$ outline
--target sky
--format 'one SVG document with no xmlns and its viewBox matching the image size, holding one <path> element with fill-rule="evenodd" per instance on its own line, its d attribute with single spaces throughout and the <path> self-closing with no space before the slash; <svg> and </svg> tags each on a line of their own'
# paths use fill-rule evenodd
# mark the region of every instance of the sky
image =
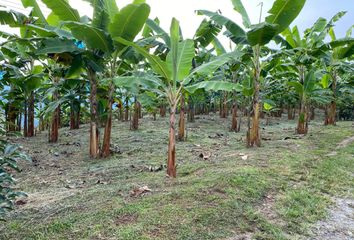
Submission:
<svg viewBox="0 0 354 240">
<path fill-rule="evenodd" d="M 223 15 L 242 25 L 242 21 L 240 15 L 234 11 L 230 0 L 145 0 L 151 7 L 150 18 L 158 17 L 161 22 L 161 26 L 167 31 L 169 27 L 172 17 L 177 18 L 180 22 L 181 27 L 185 38 L 192 38 L 201 21 L 203 20 L 203 16 L 197 16 L 194 10 L 203 9 L 213 11 L 220 10 Z M 339 11 L 347 11 L 347 13 L 337 24 L 335 30 L 337 37 L 344 37 L 346 32 L 350 26 L 354 24 L 354 0 L 307 0 L 306 4 L 297 19 L 293 22 L 292 26 L 297 25 L 301 32 L 312 26 L 315 21 L 320 17 L 329 19 Z M 242 0 L 253 24 L 258 23 L 261 8 L 260 3 L 263 2 L 263 20 L 267 13 L 272 6 L 274 0 Z M 81 15 L 92 16 L 92 10 L 89 4 L 81 0 L 69 0 L 71 6 L 77 9 Z M 21 5 L 21 0 L 0 0 L 0 5 L 5 5 L 14 7 L 18 11 Z M 132 0 L 117 0 L 118 7 L 121 8 L 127 4 L 132 2 Z M 228 40 L 225 38 L 221 39 L 225 46 L 228 45 Z M 6 31 L 15 32 L 5 27 L 1 26 Z M 45 8 L 44 13 L 48 14 L 49 10 Z"/>
</svg>

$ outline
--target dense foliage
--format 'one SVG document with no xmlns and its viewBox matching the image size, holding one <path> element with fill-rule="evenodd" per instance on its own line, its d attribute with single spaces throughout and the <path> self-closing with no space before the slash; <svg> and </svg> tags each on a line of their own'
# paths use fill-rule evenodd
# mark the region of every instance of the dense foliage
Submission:
<svg viewBox="0 0 354 240">
<path fill-rule="evenodd" d="M 6 132 L 2 124 L 0 127 L 0 221 L 4 220 L 6 212 L 13 209 L 15 198 L 22 196 L 26 196 L 24 193 L 13 190 L 13 185 L 15 184 L 15 180 L 12 175 L 12 171 L 20 171 L 18 164 L 18 160 L 29 160 L 28 156 L 22 152 L 19 146 L 10 143 L 6 138 Z M 0 119 L 1 123 L 5 123 L 3 117 Z"/>
</svg>

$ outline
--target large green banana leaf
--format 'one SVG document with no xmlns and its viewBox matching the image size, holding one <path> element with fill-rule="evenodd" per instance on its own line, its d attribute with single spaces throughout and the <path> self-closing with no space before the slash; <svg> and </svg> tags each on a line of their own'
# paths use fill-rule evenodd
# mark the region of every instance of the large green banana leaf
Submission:
<svg viewBox="0 0 354 240">
<path fill-rule="evenodd" d="M 134 4 L 130 4 L 121 9 L 121 11 L 117 14 L 115 16 L 113 20 L 109 26 L 109 32 L 113 39 L 114 38 L 120 37 L 129 41 L 133 41 L 137 35 L 143 27 L 148 17 L 150 12 L 150 6 L 144 3 L 138 5 Z M 118 49 L 122 49 L 122 44 L 118 45 Z"/>
<path fill-rule="evenodd" d="M 200 89 L 204 89 L 207 91 L 229 91 L 229 92 L 233 91 L 237 91 L 241 92 L 242 90 L 242 86 L 239 84 L 223 81 L 204 81 L 185 87 L 185 90 L 189 92 L 189 93 L 193 93 L 197 90 Z"/>
<path fill-rule="evenodd" d="M 0 10 L 0 24 L 3 25 L 8 25 L 11 27 L 18 27 L 22 26 L 27 18 L 24 14 L 11 10 Z"/>
<path fill-rule="evenodd" d="M 134 47 L 137 51 L 147 59 L 151 66 L 151 67 L 153 70 L 164 78 L 168 80 L 172 79 L 171 78 L 171 73 L 166 63 L 167 62 L 162 61 L 160 58 L 155 56 L 151 54 L 146 50 L 138 45 L 132 42 L 126 40 L 120 37 L 116 38 L 114 40 L 125 45 Z"/>
<path fill-rule="evenodd" d="M 167 66 L 172 74 L 172 79 L 175 83 L 184 79 L 189 73 L 191 69 L 192 64 L 192 60 L 194 57 L 194 42 L 191 40 L 185 40 L 179 43 L 180 37 L 180 28 L 179 23 L 174 17 L 172 20 L 170 32 L 171 44 L 171 48 L 166 60 Z"/>
<path fill-rule="evenodd" d="M 171 40 L 168 34 L 159 26 L 158 22 L 153 20 L 149 19 L 147 19 L 146 23 L 149 28 L 156 33 L 156 34 L 161 36 L 161 37 L 164 41 L 166 45 L 170 48 L 171 46 Z"/>
<path fill-rule="evenodd" d="M 23 5 L 25 8 L 30 7 L 32 7 L 33 8 L 32 13 L 35 17 L 38 17 L 40 23 L 46 24 L 47 22 L 38 4 L 36 0 L 21 0 Z"/>
<path fill-rule="evenodd" d="M 245 11 L 244 5 L 243 5 L 241 0 L 231 0 L 232 3 L 234 7 L 234 10 L 241 14 L 243 20 L 243 24 L 246 28 L 250 28 L 251 24 L 251 22 L 246 10 Z"/>
<path fill-rule="evenodd" d="M 116 86 L 116 87 L 133 88 L 139 87 L 147 89 L 158 89 L 159 87 L 163 87 L 163 84 L 161 80 L 155 76 L 150 76 L 152 75 L 144 74 L 146 75 L 134 76 L 120 76 L 113 79 L 113 81 Z"/>
<path fill-rule="evenodd" d="M 266 22 L 270 24 L 274 24 L 278 25 L 278 29 L 277 33 L 280 33 L 286 29 L 295 19 L 301 11 L 306 1 L 307 0 L 276 0 L 273 5 L 271 9 L 269 11 L 270 15 L 266 18 Z"/>
<path fill-rule="evenodd" d="M 184 79 L 185 77 L 189 75 L 192 65 L 192 61 L 195 55 L 194 54 L 194 44 L 193 40 L 188 39 L 178 43 L 177 50 L 177 55 L 174 59 L 172 55 L 173 51 L 170 51 L 167 57 L 166 62 L 168 67 L 175 78 L 176 81 L 180 81 Z"/>
<path fill-rule="evenodd" d="M 196 32 L 194 38 L 196 43 L 200 43 L 201 46 L 206 47 L 215 39 L 220 32 L 221 31 L 221 27 L 217 24 L 216 24 L 211 21 L 207 21 L 205 18 L 201 23 Z"/>
<path fill-rule="evenodd" d="M 192 79 L 194 75 L 194 74 L 207 75 L 214 72 L 216 70 L 221 66 L 225 64 L 230 61 L 236 60 L 240 58 L 245 54 L 240 51 L 233 51 L 235 52 L 228 53 L 221 55 L 210 61 L 201 65 L 196 68 L 183 80 L 182 84 L 186 86 L 187 85 L 189 84 Z"/>
<path fill-rule="evenodd" d="M 205 10 L 199 10 L 196 12 L 200 15 L 205 15 L 209 17 L 218 24 L 225 27 L 232 36 L 232 40 L 237 44 L 241 43 L 245 43 L 247 42 L 246 33 L 240 26 L 231 20 L 221 15 L 220 14 Z"/>
<path fill-rule="evenodd" d="M 221 43 L 217 38 L 214 38 L 211 43 L 212 43 L 213 47 L 215 50 L 218 56 L 219 56 L 226 53 L 226 51 L 224 47 Z"/>
<path fill-rule="evenodd" d="M 36 53 L 39 54 L 58 53 L 70 52 L 81 51 L 77 47 L 72 40 L 68 40 L 57 38 L 49 38 L 42 41 L 44 47 L 40 48 Z"/>
<path fill-rule="evenodd" d="M 277 32 L 277 25 L 271 24 L 265 22 L 255 25 L 253 25 L 251 30 L 247 33 L 247 38 L 250 45 L 253 46 L 257 45 L 257 44 L 262 46 L 266 44 L 273 39 Z"/>
<path fill-rule="evenodd" d="M 292 82 L 288 82 L 288 84 L 289 86 L 294 87 L 294 88 L 296 92 L 296 94 L 297 92 L 299 96 L 302 96 L 304 91 L 303 85 L 301 83 L 294 81 L 290 81 Z"/>
<path fill-rule="evenodd" d="M 97 49 L 101 50 L 107 54 L 111 53 L 113 50 L 113 43 L 110 37 L 102 30 L 83 23 L 70 21 L 68 22 L 64 22 L 65 26 L 69 28 L 76 39 L 84 41 L 88 48 L 93 49 Z"/>
<path fill-rule="evenodd" d="M 72 8 L 69 4 L 67 0 L 42 0 L 42 1 L 48 8 L 52 10 L 55 15 L 59 17 L 62 21 L 69 21 L 80 22 L 80 16 L 77 10 Z"/>
</svg>

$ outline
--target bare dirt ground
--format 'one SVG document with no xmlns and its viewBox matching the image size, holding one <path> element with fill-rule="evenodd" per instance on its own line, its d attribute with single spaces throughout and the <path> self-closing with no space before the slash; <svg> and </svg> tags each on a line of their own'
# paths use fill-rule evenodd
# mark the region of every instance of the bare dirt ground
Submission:
<svg viewBox="0 0 354 240">
<path fill-rule="evenodd" d="M 312 231 L 314 236 L 310 239 L 317 240 L 354 240 L 354 199 L 333 198 L 332 200 L 336 205 L 330 210 L 328 218 L 322 221 L 319 221 L 314 227 Z M 354 136 L 345 139 L 337 145 L 336 149 L 337 151 L 345 147 L 354 142 Z M 328 154 L 334 156 L 338 152 L 334 151 Z"/>
<path fill-rule="evenodd" d="M 334 199 L 336 206 L 330 210 L 329 217 L 325 220 L 318 222 L 313 229 L 314 236 L 310 238 L 313 240 L 354 240 L 354 199 L 344 199 L 338 198 Z"/>
</svg>

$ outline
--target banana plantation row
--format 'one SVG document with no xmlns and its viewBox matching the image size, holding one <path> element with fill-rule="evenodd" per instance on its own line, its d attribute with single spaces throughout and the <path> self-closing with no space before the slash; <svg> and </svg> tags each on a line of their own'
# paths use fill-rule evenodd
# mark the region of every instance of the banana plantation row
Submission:
<svg viewBox="0 0 354 240">
<path fill-rule="evenodd" d="M 58 142 L 58 128 L 69 125 L 71 129 L 77 129 L 81 123 L 90 123 L 89 153 L 92 158 L 109 157 L 110 153 L 112 121 L 115 113 L 123 120 L 128 121 L 132 112 L 131 127 L 136 130 L 143 111 L 152 114 L 155 119 L 158 111 L 162 117 L 169 111 L 169 139 L 167 172 L 169 176 L 176 177 L 175 140 L 185 140 L 185 113 L 189 113 L 188 119 L 193 121 L 194 112 L 218 111 L 224 119 L 231 110 L 230 130 L 240 131 L 240 122 L 237 115 L 240 110 L 248 117 L 246 143 L 248 147 L 261 146 L 260 118 L 264 115 L 277 115 L 287 108 L 289 120 L 298 112 L 297 134 L 307 134 L 311 112 L 317 107 L 325 110 L 324 124 L 335 125 L 339 110 L 343 118 L 353 118 L 353 67 L 354 41 L 351 27 L 345 36 L 337 37 L 335 33 L 335 25 L 346 13 L 341 11 L 331 19 L 320 18 L 302 34 L 298 28 L 289 26 L 302 10 L 306 0 L 276 0 L 264 22 L 252 23 L 240 0 L 231 0 L 236 13 L 242 15 L 243 27 L 219 13 L 206 10 L 198 10 L 197 14 L 205 16 L 192 39 L 184 39 L 178 20 L 173 18 L 168 32 L 159 26 L 159 19 L 149 19 L 150 7 L 142 0 L 138 0 L 118 10 L 115 0 L 91 0 L 93 17 L 80 16 L 77 10 L 72 8 L 66 0 L 41 0 L 53 12 L 46 17 L 35 0 L 22 0 L 23 7 L 33 9 L 29 15 L 0 7 L 0 24 L 20 29 L 20 36 L 0 32 L 0 37 L 4 39 L 0 46 L 0 71 L 1 102 L 6 114 L 6 132 L 23 131 L 24 137 L 33 137 L 35 133 L 35 119 L 39 119 L 39 130 L 49 130 L 49 142 Z M 227 51 L 219 40 L 219 34 L 225 34 L 232 42 L 233 50 Z M 179 116 L 178 134 L 175 129 L 177 112 Z M 104 128 L 102 135 L 98 128 Z"/>
</svg>

